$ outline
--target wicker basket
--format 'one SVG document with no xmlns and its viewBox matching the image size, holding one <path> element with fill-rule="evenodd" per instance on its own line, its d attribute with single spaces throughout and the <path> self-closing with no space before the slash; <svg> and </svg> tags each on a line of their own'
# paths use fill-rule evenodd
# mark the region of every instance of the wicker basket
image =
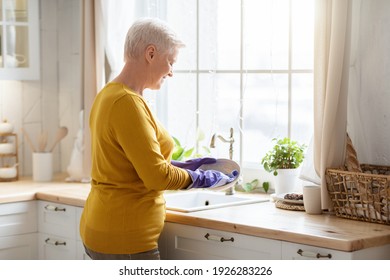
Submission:
<svg viewBox="0 0 390 280">
<path fill-rule="evenodd" d="M 326 171 L 326 179 L 327 187 L 333 206 L 336 216 L 350 219 L 390 225 L 390 166 L 385 166 L 362 164 L 361 168 L 363 172 L 351 172 L 338 168 L 328 168 Z"/>
</svg>

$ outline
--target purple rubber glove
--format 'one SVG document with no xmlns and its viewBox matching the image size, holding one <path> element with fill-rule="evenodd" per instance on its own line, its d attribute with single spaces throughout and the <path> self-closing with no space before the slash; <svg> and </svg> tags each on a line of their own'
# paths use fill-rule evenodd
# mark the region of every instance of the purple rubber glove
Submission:
<svg viewBox="0 0 390 280">
<path fill-rule="evenodd" d="M 201 165 L 206 164 L 211 164 L 216 163 L 217 160 L 214 158 L 209 157 L 206 157 L 202 158 L 197 158 L 188 160 L 183 162 L 174 160 L 171 160 L 171 164 L 177 167 L 183 168 L 184 169 L 188 169 L 193 171 L 199 168 Z"/>
<path fill-rule="evenodd" d="M 186 169 L 189 174 L 193 183 L 186 189 L 195 188 L 211 188 L 221 186 L 229 183 L 235 180 L 235 178 L 239 175 L 238 171 L 234 170 L 231 174 L 225 174 L 219 171 L 213 170 L 201 170 L 203 169 L 190 170 Z"/>
</svg>

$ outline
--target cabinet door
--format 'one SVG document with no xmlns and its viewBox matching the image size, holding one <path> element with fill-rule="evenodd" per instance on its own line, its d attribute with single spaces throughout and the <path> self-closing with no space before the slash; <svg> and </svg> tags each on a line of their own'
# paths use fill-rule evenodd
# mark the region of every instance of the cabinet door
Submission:
<svg viewBox="0 0 390 280">
<path fill-rule="evenodd" d="M 0 80 L 39 80 L 39 68 L 39 4 L 38 0 L 2 0 L 0 3 Z"/>
<path fill-rule="evenodd" d="M 162 240 L 166 240 L 166 258 L 169 259 L 268 259 L 281 259 L 281 242 L 274 240 L 239 234 L 202 228 L 171 223 L 165 223 L 164 236 Z"/>
<path fill-rule="evenodd" d="M 32 233 L 28 234 L 24 234 L 8 236 L 4 237 L 0 237 L 0 260 L 33 260 L 37 259 L 38 255 L 37 237 L 37 233 Z"/>
<path fill-rule="evenodd" d="M 44 201 L 38 201 L 38 220 L 39 232 L 44 233 L 60 236 L 63 236 L 67 238 L 76 239 L 76 233 L 77 229 L 76 222 L 76 208 L 78 207 L 67 205 Z"/>
<path fill-rule="evenodd" d="M 28 201 L 26 202 L 8 203 L 0 204 L 0 236 L 5 236 L 21 234 L 28 233 L 33 233 L 37 232 L 37 214 L 36 201 Z"/>
</svg>

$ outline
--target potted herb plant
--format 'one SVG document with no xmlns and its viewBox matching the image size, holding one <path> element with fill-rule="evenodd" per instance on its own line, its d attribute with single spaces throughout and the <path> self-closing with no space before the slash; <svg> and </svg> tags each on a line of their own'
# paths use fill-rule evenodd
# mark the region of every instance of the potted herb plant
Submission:
<svg viewBox="0 0 390 280">
<path fill-rule="evenodd" d="M 196 152 L 194 147 L 188 148 L 182 145 L 178 138 L 172 136 L 175 146 L 174 145 L 174 150 L 172 155 L 172 159 L 175 160 L 180 161 L 184 161 L 193 158 L 198 158 L 207 156 L 211 154 L 211 153 L 210 149 L 206 146 L 202 146 L 202 152 L 204 153 L 198 152 Z M 202 130 L 198 129 L 196 142 L 197 141 L 199 143 L 205 140 L 205 136 Z"/>
<path fill-rule="evenodd" d="M 262 159 L 261 163 L 266 171 L 271 172 L 277 177 L 277 181 L 275 185 L 275 191 L 276 195 L 293 191 L 295 187 L 295 183 L 298 176 L 298 168 L 304 160 L 304 152 L 306 145 L 299 143 L 287 137 L 283 138 L 275 138 L 271 140 L 276 142 L 272 149 L 266 153 L 266 154 Z"/>
</svg>

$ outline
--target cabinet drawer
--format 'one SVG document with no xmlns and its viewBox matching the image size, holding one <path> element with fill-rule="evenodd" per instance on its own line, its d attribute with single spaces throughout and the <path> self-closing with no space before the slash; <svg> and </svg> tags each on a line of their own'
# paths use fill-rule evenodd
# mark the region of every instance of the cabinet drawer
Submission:
<svg viewBox="0 0 390 280">
<path fill-rule="evenodd" d="M 170 223 L 165 223 L 164 234 L 166 249 L 166 257 L 169 259 L 268 259 L 281 259 L 281 241 L 272 240 L 263 238 L 203 228 Z"/>
<path fill-rule="evenodd" d="M 30 233 L 28 234 L 21 234 L 12 236 L 0 237 L 0 260 L 33 260 L 37 259 L 38 255 L 37 237 L 37 233 Z"/>
<path fill-rule="evenodd" d="M 325 248 L 318 247 L 301 244 L 285 242 L 282 242 L 282 255 L 283 259 L 296 260 L 316 259 L 321 260 L 347 259 L 351 259 L 351 255 L 350 253 L 333 250 Z"/>
<path fill-rule="evenodd" d="M 42 233 L 39 233 L 38 237 L 39 255 L 39 259 L 44 260 L 76 260 L 76 240 L 71 238 L 61 236 Z"/>
<path fill-rule="evenodd" d="M 372 259 L 390 259 L 390 244 L 378 247 L 373 247 L 352 252 L 347 252 L 341 251 L 318 247 L 294 243 L 282 242 L 282 255 L 283 259 L 290 259 L 304 260 L 308 259 L 329 260 L 348 260 L 359 259 L 363 260 Z"/>
<path fill-rule="evenodd" d="M 25 202 L 8 203 L 0 204 L 0 236 L 6 236 L 20 234 L 37 232 L 37 212 L 36 201 L 29 201 Z"/>
<path fill-rule="evenodd" d="M 67 205 L 54 203 L 45 201 L 39 201 L 38 206 L 38 220 L 39 232 L 61 236 L 68 238 L 76 239 L 76 207 Z"/>
</svg>

